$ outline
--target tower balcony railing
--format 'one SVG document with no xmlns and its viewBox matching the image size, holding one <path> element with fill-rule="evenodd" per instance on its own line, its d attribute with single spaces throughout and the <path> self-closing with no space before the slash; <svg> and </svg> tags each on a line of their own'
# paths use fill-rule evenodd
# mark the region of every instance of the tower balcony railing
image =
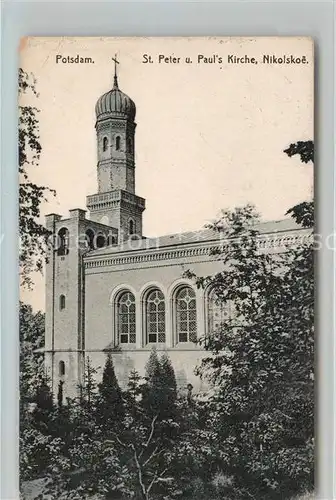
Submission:
<svg viewBox="0 0 336 500">
<path fill-rule="evenodd" d="M 145 199 L 138 196 L 132 193 L 122 190 L 115 190 L 109 192 L 96 194 L 87 196 L 87 207 L 93 207 L 99 205 L 104 204 L 115 201 L 126 201 L 139 206 L 145 208 Z"/>
</svg>

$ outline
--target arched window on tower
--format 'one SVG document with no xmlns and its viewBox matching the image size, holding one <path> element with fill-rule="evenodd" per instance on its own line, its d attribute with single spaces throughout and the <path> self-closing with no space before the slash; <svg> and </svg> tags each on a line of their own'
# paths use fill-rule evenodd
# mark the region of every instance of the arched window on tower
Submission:
<svg viewBox="0 0 336 500">
<path fill-rule="evenodd" d="M 59 300 L 59 310 L 61 311 L 65 309 L 66 304 L 66 300 L 65 295 L 61 294 L 63 295 L 60 295 Z"/>
<path fill-rule="evenodd" d="M 129 235 L 133 235 L 135 232 L 135 224 L 133 219 L 130 219 L 129 222 Z"/>
<path fill-rule="evenodd" d="M 124 291 L 119 297 L 117 304 L 117 314 L 118 336 L 118 342 L 122 344 L 131 343 L 131 344 L 136 342 L 136 333 L 135 302 L 135 298 L 133 294 L 128 291 Z"/>
<path fill-rule="evenodd" d="M 146 329 L 147 343 L 164 343 L 166 339 L 165 328 L 165 299 L 163 293 L 158 289 L 153 289 L 148 295 L 145 302 L 146 312 Z"/>
<path fill-rule="evenodd" d="M 106 236 L 102 233 L 100 233 L 97 237 L 96 242 L 97 248 L 102 248 L 106 246 L 107 240 Z"/>
<path fill-rule="evenodd" d="M 107 237 L 106 244 L 107 246 L 116 245 L 117 243 L 117 235 L 113 234 L 111 234 L 109 233 Z"/>
<path fill-rule="evenodd" d="M 67 228 L 63 228 L 58 231 L 57 240 L 57 255 L 60 256 L 64 256 L 68 254 L 69 252 L 69 232 Z"/>
<path fill-rule="evenodd" d="M 94 243 L 95 235 L 93 230 L 92 229 L 88 229 L 85 234 L 85 236 L 87 247 L 89 250 L 93 250 L 94 248 Z"/>
<path fill-rule="evenodd" d="M 59 363 L 59 377 L 64 377 L 65 373 L 65 362 L 61 360 Z"/>
<path fill-rule="evenodd" d="M 184 286 L 178 290 L 175 297 L 176 317 L 176 324 L 177 342 L 197 342 L 197 321 L 196 317 L 197 313 L 196 308 L 196 296 L 194 290 L 188 286 Z"/>
<path fill-rule="evenodd" d="M 120 136 L 117 136 L 115 140 L 115 148 L 117 151 L 120 150 L 120 144 L 121 140 Z"/>
<path fill-rule="evenodd" d="M 108 147 L 108 139 L 109 138 L 105 137 L 103 139 L 103 150 L 104 152 L 107 151 Z"/>
</svg>

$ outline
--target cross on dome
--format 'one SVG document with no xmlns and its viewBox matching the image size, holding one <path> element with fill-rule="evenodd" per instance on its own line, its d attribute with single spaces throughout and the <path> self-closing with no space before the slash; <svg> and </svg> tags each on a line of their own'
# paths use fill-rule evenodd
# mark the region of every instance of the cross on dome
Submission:
<svg viewBox="0 0 336 500">
<path fill-rule="evenodd" d="M 134 122 L 136 112 L 136 108 L 135 104 L 130 97 L 120 90 L 118 83 L 117 66 L 120 62 L 117 58 L 117 54 L 110 59 L 114 62 L 114 80 L 113 87 L 107 92 L 100 96 L 97 101 L 95 109 L 96 113 L 97 121 L 104 120 L 108 117 L 121 118 L 125 118 L 129 121 Z"/>
<path fill-rule="evenodd" d="M 114 61 L 114 82 L 113 89 L 118 88 L 117 73 L 117 64 L 120 64 L 118 60 L 117 59 L 117 54 L 115 54 L 115 57 L 112 57 L 112 61 Z"/>
</svg>

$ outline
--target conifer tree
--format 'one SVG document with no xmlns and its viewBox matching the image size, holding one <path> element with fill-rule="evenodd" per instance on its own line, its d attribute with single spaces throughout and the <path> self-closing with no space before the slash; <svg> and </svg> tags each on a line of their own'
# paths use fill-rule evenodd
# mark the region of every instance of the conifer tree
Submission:
<svg viewBox="0 0 336 500">
<path fill-rule="evenodd" d="M 146 366 L 146 378 L 147 382 L 146 387 L 146 392 L 144 395 L 144 405 L 150 410 L 150 414 L 154 415 L 157 414 L 164 418 L 171 414 L 177 395 L 177 389 L 175 375 L 169 356 L 165 353 L 159 361 L 155 348 L 153 348 Z"/>
<path fill-rule="evenodd" d="M 99 385 L 99 400 L 97 417 L 100 424 L 106 429 L 115 429 L 122 422 L 124 415 L 124 408 L 122 394 L 116 377 L 111 353 L 109 353 L 107 357 L 103 373 L 102 381 Z"/>
<path fill-rule="evenodd" d="M 156 376 L 159 369 L 160 365 L 157 353 L 155 346 L 153 346 L 148 360 L 145 367 L 145 376 L 146 380 L 150 383 L 152 383 L 153 379 Z"/>
<path fill-rule="evenodd" d="M 47 433 L 50 425 L 51 419 L 55 409 L 52 392 L 51 391 L 46 377 L 43 377 L 40 382 L 37 388 L 36 393 L 36 397 L 35 402 L 36 406 L 33 413 L 33 420 L 35 427 L 43 433 Z"/>
<path fill-rule="evenodd" d="M 97 393 L 97 384 L 95 378 L 97 374 L 97 370 L 93 367 L 89 356 L 87 356 L 85 365 L 84 376 L 84 384 L 80 388 L 81 406 L 89 412 L 93 412 Z"/>
<path fill-rule="evenodd" d="M 176 400 L 177 394 L 177 386 L 175 374 L 169 355 L 165 352 L 162 356 L 160 361 L 161 367 L 162 376 L 162 380 L 164 387 L 169 395 L 169 399 L 172 403 Z"/>
<path fill-rule="evenodd" d="M 130 374 L 128 384 L 128 393 L 133 401 L 136 401 L 142 393 L 140 385 L 141 378 L 138 372 L 134 369 L 130 372 Z"/>
<path fill-rule="evenodd" d="M 58 406 L 60 409 L 63 405 L 63 387 L 64 381 L 59 381 L 58 390 L 57 398 L 58 402 Z"/>
</svg>

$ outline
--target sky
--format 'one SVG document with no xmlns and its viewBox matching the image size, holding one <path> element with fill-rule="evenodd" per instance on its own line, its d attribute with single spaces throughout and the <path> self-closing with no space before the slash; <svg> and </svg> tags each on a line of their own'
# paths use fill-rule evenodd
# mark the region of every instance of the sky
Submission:
<svg viewBox="0 0 336 500">
<path fill-rule="evenodd" d="M 146 210 L 143 217 L 145 236 L 155 236 L 197 229 L 216 217 L 220 209 L 253 203 L 264 220 L 282 219 L 288 208 L 312 196 L 313 182 L 312 166 L 303 164 L 297 157 L 289 158 L 283 151 L 292 142 L 313 139 L 313 45 L 309 38 L 278 37 L 261 38 L 59 38 L 25 38 L 21 44 L 21 67 L 35 76 L 39 97 L 24 96 L 21 104 L 35 104 L 39 109 L 40 136 L 42 148 L 40 163 L 31 173 L 33 180 L 56 190 L 57 196 L 42 206 L 42 215 L 53 212 L 67 216 L 70 208 L 85 208 L 86 196 L 97 192 L 96 165 L 95 103 L 100 96 L 112 87 L 114 68 L 112 58 L 117 53 L 119 88 L 136 102 L 136 194 L 146 199 Z M 22 291 L 21 298 L 37 309 L 44 309 L 44 277 L 37 274 L 32 292 Z M 263 55 L 306 57 L 307 63 L 279 64 L 263 64 Z M 63 63 L 59 56 L 66 59 L 77 56 L 94 60 L 90 63 Z M 255 58 L 256 62 L 235 64 L 228 61 L 230 56 Z M 144 63 L 150 55 L 154 63 Z M 190 57 L 193 63 L 186 63 L 186 57 Z"/>
</svg>

